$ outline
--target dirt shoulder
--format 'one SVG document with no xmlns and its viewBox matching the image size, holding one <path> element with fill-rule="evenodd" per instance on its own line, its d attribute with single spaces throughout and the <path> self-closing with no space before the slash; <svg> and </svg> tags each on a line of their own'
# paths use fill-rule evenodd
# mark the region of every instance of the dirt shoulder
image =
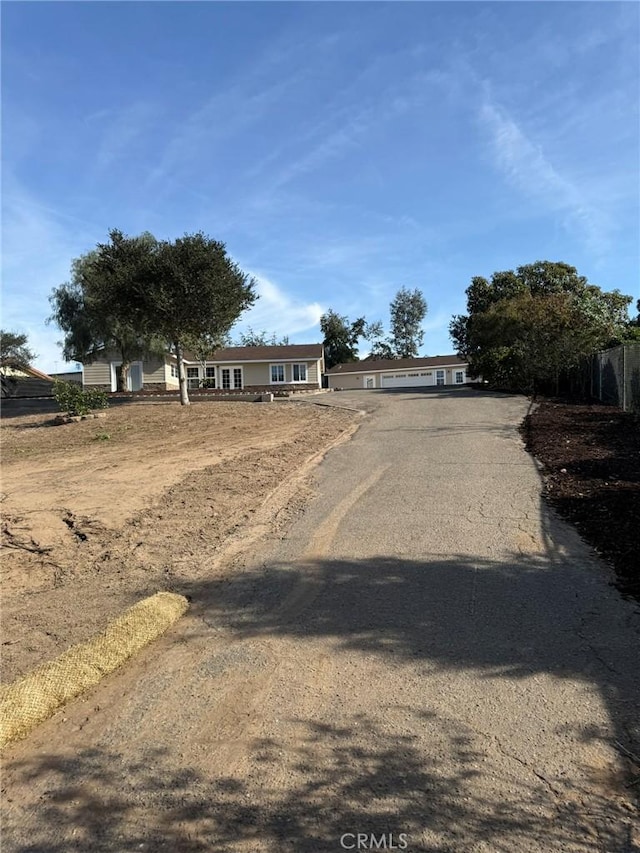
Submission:
<svg viewBox="0 0 640 853">
<path fill-rule="evenodd" d="M 585 540 L 614 565 L 619 590 L 640 600 L 640 464 L 640 417 L 601 405 L 581 405 L 547 400 L 541 402 L 526 419 L 523 432 L 527 447 L 544 465 L 545 498 L 562 516 L 576 526 Z"/>
<path fill-rule="evenodd" d="M 3 680 L 8 681 L 98 631 L 108 619 L 143 596 L 164 589 L 188 594 L 189 584 L 219 570 L 222 555 L 251 535 L 252 524 L 262 534 L 278 536 L 286 520 L 303 508 L 305 497 L 304 475 L 310 460 L 333 443 L 358 420 L 355 413 L 287 402 L 269 405 L 238 403 L 201 402 L 184 409 L 171 402 L 109 409 L 106 418 L 53 427 L 51 415 L 28 415 L 3 421 L 2 535 L 5 553 L 2 566 Z"/>
</svg>

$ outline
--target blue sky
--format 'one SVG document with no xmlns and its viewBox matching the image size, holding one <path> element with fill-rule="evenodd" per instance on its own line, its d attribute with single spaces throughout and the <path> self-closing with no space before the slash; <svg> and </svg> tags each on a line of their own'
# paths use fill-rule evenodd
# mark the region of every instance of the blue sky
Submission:
<svg viewBox="0 0 640 853">
<path fill-rule="evenodd" d="M 3 327 L 28 333 L 43 370 L 63 369 L 56 327 L 45 326 L 51 289 L 68 278 L 71 259 L 91 249 L 114 226 L 131 235 L 148 230 L 163 239 L 199 230 L 225 242 L 231 256 L 257 279 L 261 298 L 238 326 L 289 335 L 292 342 L 320 341 L 319 316 L 326 309 L 388 323 L 388 305 L 399 287 L 421 288 L 429 304 L 423 355 L 451 353 L 448 326 L 451 315 L 463 311 L 470 278 L 542 259 L 567 261 L 597 285 L 639 296 L 639 5 L 613 2 L 375 3 L 3 2 L 2 9 Z"/>
</svg>

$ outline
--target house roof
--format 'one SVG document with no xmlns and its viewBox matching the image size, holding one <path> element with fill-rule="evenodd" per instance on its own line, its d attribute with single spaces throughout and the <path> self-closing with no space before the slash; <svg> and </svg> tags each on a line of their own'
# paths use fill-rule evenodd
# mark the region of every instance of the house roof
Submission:
<svg viewBox="0 0 640 853">
<path fill-rule="evenodd" d="M 422 367 L 461 366 L 468 363 L 455 355 L 440 356 L 417 358 L 370 360 L 366 359 L 360 361 L 335 365 L 327 372 L 328 374 L 363 373 L 408 369 Z"/>
<path fill-rule="evenodd" d="M 267 362 L 297 360 L 313 360 L 321 358 L 323 353 L 323 344 L 311 344 L 266 346 L 232 347 L 220 349 L 207 358 L 207 362 L 220 362 L 235 363 L 251 361 L 262 362 Z M 185 353 L 185 359 L 189 361 L 198 361 L 192 353 Z"/>
<path fill-rule="evenodd" d="M 53 381 L 51 376 L 29 365 L 20 364 L 9 359 L 1 362 L 0 367 L 4 368 L 8 367 L 29 377 Z"/>
</svg>

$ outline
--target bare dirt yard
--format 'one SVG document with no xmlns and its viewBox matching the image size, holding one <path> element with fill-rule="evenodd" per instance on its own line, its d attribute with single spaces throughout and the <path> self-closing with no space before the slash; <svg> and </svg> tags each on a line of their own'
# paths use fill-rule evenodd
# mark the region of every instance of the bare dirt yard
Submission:
<svg viewBox="0 0 640 853">
<path fill-rule="evenodd" d="M 284 401 L 272 404 L 201 402 L 184 409 L 174 403 L 132 404 L 109 409 L 104 418 L 54 427 L 52 414 L 24 415 L 3 420 L 2 538 L 5 552 L 2 566 L 3 680 L 9 681 L 103 628 L 107 620 L 142 597 L 163 589 L 189 594 L 189 585 L 217 571 L 224 556 L 245 545 L 251 536 L 274 535 L 303 507 L 309 489 L 307 481 L 314 462 L 322 452 L 355 429 L 356 413 L 304 403 Z"/>
<path fill-rule="evenodd" d="M 585 540 L 612 564 L 617 576 L 617 585 L 622 593 L 640 599 L 640 416 L 602 405 L 585 405 L 545 399 L 526 418 L 523 428 L 523 436 L 529 449 L 544 465 L 545 498 L 563 517 L 575 525 Z"/>
</svg>

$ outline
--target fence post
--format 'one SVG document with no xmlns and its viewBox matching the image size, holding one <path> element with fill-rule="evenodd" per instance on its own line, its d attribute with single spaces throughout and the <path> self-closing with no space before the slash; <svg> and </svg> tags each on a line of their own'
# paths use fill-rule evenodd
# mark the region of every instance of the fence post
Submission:
<svg viewBox="0 0 640 853">
<path fill-rule="evenodd" d="M 602 402 L 602 381 L 601 362 L 600 353 L 598 353 L 596 357 L 597 358 L 598 378 L 598 389 L 599 387 L 598 395 L 598 399 Z"/>
</svg>

